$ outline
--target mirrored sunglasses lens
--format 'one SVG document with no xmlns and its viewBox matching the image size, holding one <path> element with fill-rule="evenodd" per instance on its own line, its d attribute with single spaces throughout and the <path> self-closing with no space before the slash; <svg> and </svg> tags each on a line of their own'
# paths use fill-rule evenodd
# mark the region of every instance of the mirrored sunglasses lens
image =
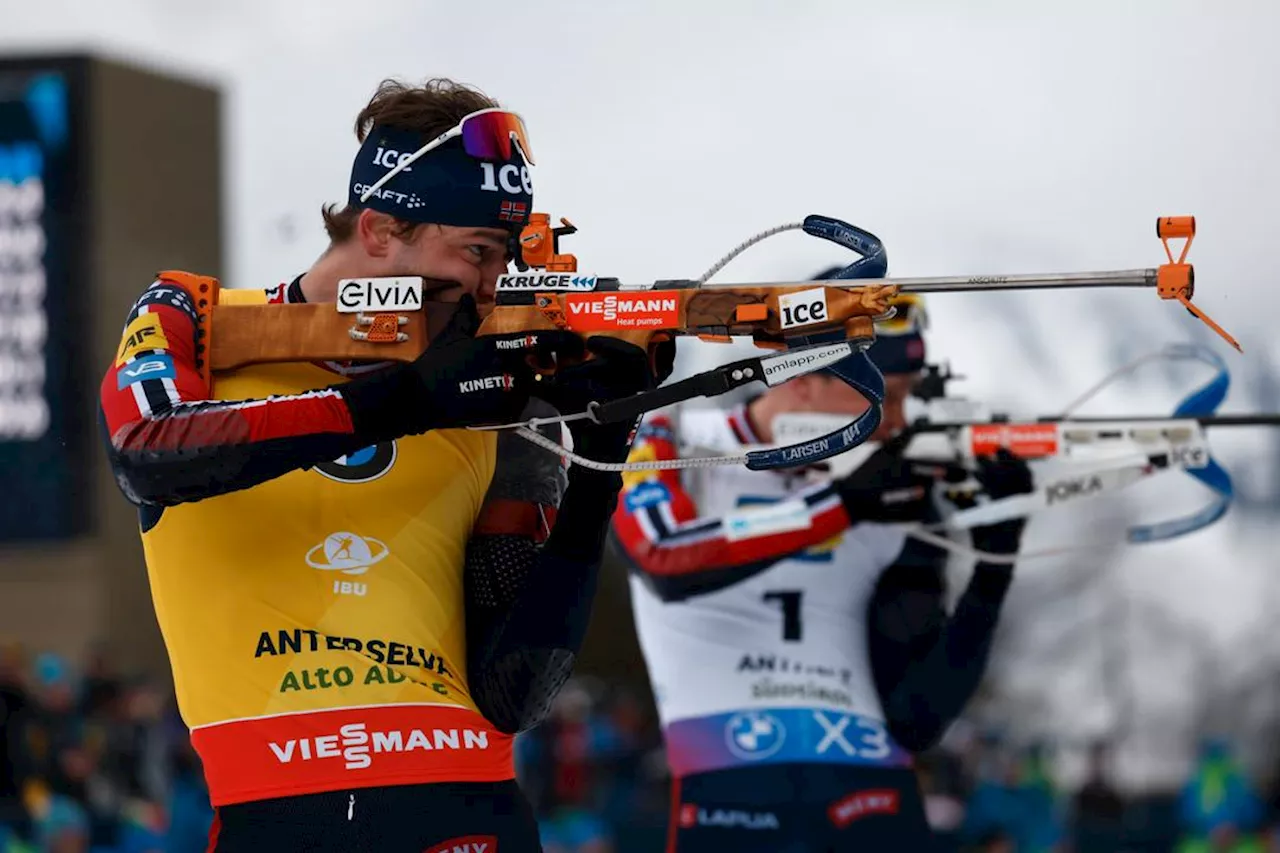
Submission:
<svg viewBox="0 0 1280 853">
<path fill-rule="evenodd" d="M 479 159 L 508 159 L 510 150 L 509 138 L 500 133 L 493 120 L 497 113 L 486 113 L 466 119 L 462 127 L 462 137 L 464 149 L 468 154 Z"/>
<path fill-rule="evenodd" d="M 513 114 L 502 112 L 490 112 L 469 118 L 463 123 L 462 134 L 464 149 L 469 155 L 482 159 L 511 159 L 511 140 L 514 133 L 525 158 L 531 165 L 534 161 L 529 147 L 527 134 L 521 120 Z"/>
</svg>

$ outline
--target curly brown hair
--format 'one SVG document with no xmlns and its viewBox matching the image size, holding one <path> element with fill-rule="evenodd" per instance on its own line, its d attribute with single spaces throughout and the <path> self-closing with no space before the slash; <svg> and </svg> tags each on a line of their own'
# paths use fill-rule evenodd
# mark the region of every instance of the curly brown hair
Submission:
<svg viewBox="0 0 1280 853">
<path fill-rule="evenodd" d="M 369 102 L 356 117 L 354 128 L 358 142 L 362 144 L 374 126 L 383 126 L 417 133 L 428 139 L 436 137 L 458 124 L 464 116 L 476 111 L 500 106 L 497 102 L 476 88 L 444 78 L 433 78 L 416 87 L 393 79 L 383 80 Z M 328 237 L 333 244 L 344 243 L 352 237 L 361 208 L 347 205 L 338 210 L 335 204 L 322 207 L 322 216 Z M 418 227 L 417 223 L 398 221 L 397 236 L 409 240 Z"/>
</svg>

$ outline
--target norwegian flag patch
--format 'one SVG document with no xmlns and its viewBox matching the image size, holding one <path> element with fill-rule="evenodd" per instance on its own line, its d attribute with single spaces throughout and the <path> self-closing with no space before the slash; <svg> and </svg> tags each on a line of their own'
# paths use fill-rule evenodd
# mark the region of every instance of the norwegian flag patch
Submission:
<svg viewBox="0 0 1280 853">
<path fill-rule="evenodd" d="M 503 221 L 522 222 L 527 220 L 528 212 L 528 208 L 527 204 L 523 202 L 503 201 L 500 206 L 499 219 Z"/>
</svg>

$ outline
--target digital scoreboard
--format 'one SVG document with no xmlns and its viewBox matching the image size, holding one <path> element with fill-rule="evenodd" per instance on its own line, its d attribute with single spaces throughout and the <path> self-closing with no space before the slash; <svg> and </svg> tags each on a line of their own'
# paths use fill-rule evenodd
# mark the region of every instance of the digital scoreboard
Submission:
<svg viewBox="0 0 1280 853">
<path fill-rule="evenodd" d="M 78 68 L 69 63 L 0 63 L 0 544 L 69 539 L 87 531 L 92 481 L 86 443 L 92 436 L 92 391 L 85 379 L 86 346 L 83 308 L 90 303 L 85 221 L 82 149 Z"/>
</svg>

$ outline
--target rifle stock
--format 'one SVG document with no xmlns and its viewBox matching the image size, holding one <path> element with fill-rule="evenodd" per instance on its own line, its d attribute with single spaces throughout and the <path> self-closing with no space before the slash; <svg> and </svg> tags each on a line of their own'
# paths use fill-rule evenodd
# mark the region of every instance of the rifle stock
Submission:
<svg viewBox="0 0 1280 853">
<path fill-rule="evenodd" d="M 648 351 L 673 336 L 694 336 L 709 342 L 728 342 L 734 337 L 750 337 L 761 349 L 780 350 L 787 348 L 778 300 L 792 293 L 823 292 L 828 320 L 804 325 L 804 333 L 840 332 L 849 340 L 873 336 L 875 317 L 885 315 L 897 288 L 878 285 L 838 288 L 801 283 L 777 287 L 746 286 L 702 291 L 692 281 L 674 289 L 602 290 L 579 293 L 536 292 L 512 298 L 500 292 L 496 304 L 487 310 L 476 334 L 484 336 L 566 330 L 586 336 L 599 334 L 626 341 Z M 413 362 L 445 325 L 454 307 L 449 303 L 425 302 L 421 310 L 376 313 L 374 319 L 392 325 L 404 339 L 378 342 L 353 338 L 351 332 L 359 327 L 356 315 L 339 313 L 333 303 L 264 305 L 245 302 L 242 292 L 221 287 L 216 280 L 168 270 L 160 275 L 185 283 L 198 277 L 206 304 L 200 307 L 199 337 L 208 353 L 204 366 L 206 382 L 212 374 L 264 363 L 356 360 Z"/>
<path fill-rule="evenodd" d="M 398 329 L 409 337 L 403 342 L 376 343 L 354 339 L 348 334 L 353 324 L 350 316 L 337 313 L 331 303 L 271 305 L 219 304 L 213 306 L 206 326 L 209 343 L 209 368 L 214 373 L 235 370 L 249 365 L 276 362 L 368 360 L 412 361 L 425 349 L 428 336 L 426 311 L 406 314 L 408 322 Z"/>
</svg>

